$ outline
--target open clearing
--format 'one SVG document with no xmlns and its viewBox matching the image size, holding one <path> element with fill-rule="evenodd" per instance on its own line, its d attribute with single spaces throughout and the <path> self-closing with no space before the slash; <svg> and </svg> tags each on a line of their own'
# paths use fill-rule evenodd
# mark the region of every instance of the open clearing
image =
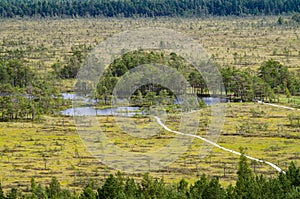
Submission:
<svg viewBox="0 0 300 199">
<path fill-rule="evenodd" d="M 163 27 L 175 30 L 186 34 L 197 41 L 202 44 L 207 51 L 219 65 L 233 65 L 239 67 L 257 67 L 264 61 L 272 58 L 295 70 L 299 70 L 300 60 L 300 30 L 299 25 L 295 24 L 291 25 L 286 24 L 282 25 L 277 24 L 278 17 L 267 16 L 269 17 L 251 17 L 247 18 L 225 17 L 202 19 L 195 18 L 191 19 L 162 18 L 152 19 L 114 19 L 116 18 L 105 19 L 101 18 L 97 19 L 50 19 L 46 20 L 36 19 L 25 19 L 21 20 L 13 19 L 1 19 L 0 37 L 0 46 L 5 49 L 21 49 L 25 51 L 25 56 L 28 60 L 36 62 L 34 67 L 40 68 L 41 72 L 59 60 L 63 61 L 65 57 L 71 50 L 71 46 L 84 45 L 93 47 L 105 39 L 116 33 L 142 27 Z M 289 21 L 291 17 L 283 17 L 284 21 Z"/>
</svg>

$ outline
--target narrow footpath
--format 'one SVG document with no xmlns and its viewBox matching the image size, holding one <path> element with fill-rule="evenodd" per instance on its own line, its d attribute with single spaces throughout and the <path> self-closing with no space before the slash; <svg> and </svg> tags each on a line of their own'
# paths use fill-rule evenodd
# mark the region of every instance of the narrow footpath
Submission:
<svg viewBox="0 0 300 199">
<path fill-rule="evenodd" d="M 286 106 L 280 105 L 270 103 L 258 102 L 261 104 L 267 105 L 275 107 L 282 108 L 290 110 L 295 110 L 300 111 L 300 109 L 298 109 Z"/>
<path fill-rule="evenodd" d="M 212 145 L 224 151 L 226 151 L 233 154 L 240 156 L 242 155 L 241 153 L 227 148 L 221 146 L 216 143 L 209 140 L 200 136 L 191 134 L 187 134 L 180 132 L 172 130 L 165 125 L 161 120 L 159 117 L 155 116 L 153 117 L 158 121 L 156 122 L 166 130 L 172 133 L 174 133 L 180 135 L 192 137 L 199 139 Z M 270 166 L 275 169 L 279 172 L 281 172 L 285 174 L 285 170 L 284 172 L 281 168 L 274 164 L 270 162 L 255 158 L 244 154 L 245 157 L 251 160 L 258 161 L 256 162 L 264 163 Z"/>
</svg>

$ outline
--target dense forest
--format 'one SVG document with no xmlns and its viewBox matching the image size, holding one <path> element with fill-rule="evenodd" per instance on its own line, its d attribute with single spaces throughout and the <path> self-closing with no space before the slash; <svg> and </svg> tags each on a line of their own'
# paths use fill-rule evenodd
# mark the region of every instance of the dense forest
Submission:
<svg viewBox="0 0 300 199">
<path fill-rule="evenodd" d="M 165 183 L 163 179 L 152 178 L 149 174 L 145 174 L 139 183 L 132 178 L 126 178 L 120 172 L 115 175 L 110 175 L 103 181 L 101 186 L 97 187 L 93 181 L 87 184 L 80 194 L 74 194 L 71 190 L 61 188 L 60 184 L 56 178 L 52 178 L 51 182 L 45 188 L 41 184 L 37 184 L 32 177 L 31 184 L 25 192 L 13 187 L 8 193 L 4 193 L 0 185 L 0 199 L 14 199 L 19 198 L 38 199 L 68 199 L 72 198 L 87 199 L 111 199 L 115 198 L 126 199 L 132 199 L 136 198 L 145 199 L 155 198 L 164 199 L 225 199 L 248 199 L 267 198 L 290 199 L 299 198 L 300 192 L 300 169 L 292 162 L 287 170 L 286 174 L 281 173 L 276 177 L 268 179 L 263 176 L 258 176 L 254 175 L 245 156 L 241 155 L 238 167 L 238 178 L 235 185 L 230 185 L 223 189 L 220 183 L 218 177 L 209 177 L 203 174 L 196 182 L 190 184 L 184 179 L 177 183 L 169 184 Z"/>
<path fill-rule="evenodd" d="M 89 0 L 85 1 L 77 0 L 36 0 L 32 1 L 24 0 L 0 0 L 0 17 L 14 17 L 18 16 L 22 17 L 26 16 L 33 17 L 37 16 L 46 17 L 85 17 L 89 16 L 112 17 L 132 17 L 137 16 L 146 17 L 167 16 L 174 17 L 178 16 L 193 17 L 198 17 L 210 15 L 224 16 L 231 15 L 236 15 L 240 16 L 247 15 L 275 15 L 287 13 L 300 12 L 300 1 L 296 0 L 266 0 L 262 1 L 254 0 L 175 0 L 120 0 Z"/>
</svg>

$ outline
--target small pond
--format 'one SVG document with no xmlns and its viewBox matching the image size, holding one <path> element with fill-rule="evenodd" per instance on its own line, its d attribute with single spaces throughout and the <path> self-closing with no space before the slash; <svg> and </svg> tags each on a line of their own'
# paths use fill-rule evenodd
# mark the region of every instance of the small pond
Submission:
<svg viewBox="0 0 300 199">
<path fill-rule="evenodd" d="M 71 116 L 98 116 L 117 115 L 122 116 L 131 117 L 137 114 L 145 114 L 145 112 L 141 111 L 140 107 L 127 106 L 98 109 L 92 106 L 82 106 L 84 107 L 69 108 L 63 111 L 61 111 L 62 115 Z M 85 103 L 89 103 L 93 104 L 97 101 L 84 96 L 78 96 L 77 94 L 67 93 L 63 93 L 62 96 L 65 99 L 71 99 L 69 100 L 75 99 L 81 101 Z M 220 98 L 206 97 L 202 98 L 202 99 L 207 106 L 212 105 L 220 102 L 221 100 Z M 174 104 L 179 104 L 183 102 L 179 101 L 178 101 Z"/>
<path fill-rule="evenodd" d="M 84 107 L 70 108 L 65 110 L 61 112 L 63 115 L 72 116 L 76 115 L 77 116 L 95 116 L 100 115 L 98 116 L 115 115 L 131 117 L 137 114 L 143 114 L 139 107 L 135 107 L 125 106 L 123 107 L 116 107 L 100 109 L 97 109 L 93 107 Z"/>
</svg>

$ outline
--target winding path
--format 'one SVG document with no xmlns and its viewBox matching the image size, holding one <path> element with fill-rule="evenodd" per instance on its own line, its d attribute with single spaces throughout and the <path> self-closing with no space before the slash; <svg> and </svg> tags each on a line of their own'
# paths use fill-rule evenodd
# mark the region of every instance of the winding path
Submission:
<svg viewBox="0 0 300 199">
<path fill-rule="evenodd" d="M 191 134 L 187 134 L 177 131 L 172 130 L 165 125 L 161 120 L 159 117 L 155 116 L 153 117 L 158 121 L 156 122 L 166 130 L 173 133 L 180 135 L 192 137 L 199 139 L 212 145 L 224 151 L 230 152 L 230 153 L 241 156 L 242 154 L 239 152 L 229 149 L 226 148 L 221 146 L 216 143 L 209 140 L 200 136 Z M 281 168 L 270 162 L 259 159 L 247 155 L 243 155 L 248 159 L 267 164 L 278 171 L 279 172 L 281 172 L 285 174 L 285 170 L 284 172 Z"/>
<path fill-rule="evenodd" d="M 275 107 L 282 108 L 290 110 L 295 110 L 300 111 L 300 109 L 298 109 L 286 106 L 280 105 L 270 103 L 258 102 L 261 104 L 267 105 Z"/>
</svg>

